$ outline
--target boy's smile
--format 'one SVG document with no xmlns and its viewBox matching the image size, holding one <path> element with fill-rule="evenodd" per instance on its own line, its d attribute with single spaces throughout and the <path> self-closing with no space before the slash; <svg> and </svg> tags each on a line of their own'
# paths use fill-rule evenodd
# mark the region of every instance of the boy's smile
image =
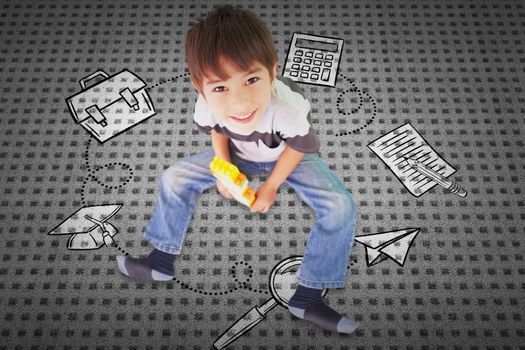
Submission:
<svg viewBox="0 0 525 350">
<path fill-rule="evenodd" d="M 275 77 L 279 63 L 274 64 L 273 79 L 266 67 L 259 62 L 254 62 L 249 71 L 241 71 L 227 60 L 221 58 L 220 63 L 230 78 L 224 81 L 212 74 L 203 80 L 203 97 L 212 111 L 215 118 L 219 119 L 224 122 L 231 131 L 243 135 L 248 135 L 252 133 L 264 115 L 271 101 L 272 91 L 275 86 Z"/>
<path fill-rule="evenodd" d="M 250 113 L 243 116 L 239 116 L 231 115 L 230 117 L 236 121 L 236 122 L 243 123 L 247 123 L 253 119 L 256 113 L 254 113 L 258 110 L 255 110 L 251 112 Z"/>
</svg>

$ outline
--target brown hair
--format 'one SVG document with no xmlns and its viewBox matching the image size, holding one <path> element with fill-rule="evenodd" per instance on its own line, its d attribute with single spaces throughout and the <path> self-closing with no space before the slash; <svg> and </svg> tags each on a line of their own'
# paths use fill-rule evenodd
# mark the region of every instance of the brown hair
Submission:
<svg viewBox="0 0 525 350">
<path fill-rule="evenodd" d="M 202 86 L 204 78 L 208 78 L 211 72 L 222 80 L 230 79 L 219 63 L 222 57 L 230 62 L 240 70 L 247 71 L 256 60 L 267 68 L 272 79 L 274 66 L 278 60 L 275 47 L 271 33 L 263 21 L 250 11 L 236 8 L 228 5 L 215 8 L 206 18 L 202 19 L 188 31 L 185 45 L 186 59 L 192 82 L 202 95 Z"/>
</svg>

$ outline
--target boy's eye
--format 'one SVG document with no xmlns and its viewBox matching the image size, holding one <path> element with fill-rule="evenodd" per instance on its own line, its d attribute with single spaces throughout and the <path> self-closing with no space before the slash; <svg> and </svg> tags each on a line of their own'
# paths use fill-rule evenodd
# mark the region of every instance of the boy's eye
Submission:
<svg viewBox="0 0 525 350">
<path fill-rule="evenodd" d="M 258 81 L 260 79 L 257 77 L 253 77 L 249 79 L 248 78 L 248 82 L 252 81 L 252 83 L 248 85 L 250 85 L 254 83 Z M 223 90 L 219 90 L 219 91 L 215 89 L 224 89 L 224 86 L 218 86 L 216 87 L 211 91 L 215 92 L 219 92 L 218 93 L 225 91 Z"/>
</svg>

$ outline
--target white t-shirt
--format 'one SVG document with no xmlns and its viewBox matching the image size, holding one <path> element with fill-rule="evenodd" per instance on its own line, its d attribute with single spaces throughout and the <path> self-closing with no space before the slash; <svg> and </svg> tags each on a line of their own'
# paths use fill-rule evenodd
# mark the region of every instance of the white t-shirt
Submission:
<svg viewBox="0 0 525 350">
<path fill-rule="evenodd" d="M 194 121 L 199 129 L 205 132 L 210 132 L 212 128 L 218 133 L 222 134 L 229 138 L 229 144 L 231 148 L 239 157 L 256 162 L 269 162 L 276 161 L 287 145 L 295 150 L 305 153 L 317 153 L 319 149 L 319 141 L 310 123 L 309 115 L 310 105 L 301 93 L 300 88 L 293 80 L 285 77 L 277 77 L 270 104 L 255 130 L 249 135 L 241 135 L 230 131 L 225 124 L 215 118 L 200 93 L 195 105 Z"/>
</svg>

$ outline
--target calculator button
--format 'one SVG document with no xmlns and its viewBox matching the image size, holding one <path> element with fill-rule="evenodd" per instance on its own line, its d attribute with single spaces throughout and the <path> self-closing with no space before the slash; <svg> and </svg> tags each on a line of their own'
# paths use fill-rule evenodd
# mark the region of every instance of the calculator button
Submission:
<svg viewBox="0 0 525 350">
<path fill-rule="evenodd" d="M 324 61 L 324 66 L 327 67 L 331 67 L 332 66 L 332 62 L 328 61 Z"/>
<path fill-rule="evenodd" d="M 301 63 L 302 61 L 302 59 L 298 57 L 294 57 L 293 60 L 293 62 Z"/>
<path fill-rule="evenodd" d="M 303 63 L 304 62 L 306 64 L 311 64 L 312 60 L 310 59 L 304 59 Z"/>
<path fill-rule="evenodd" d="M 300 69 L 300 65 L 298 64 L 292 64 L 291 68 L 295 70 L 299 70 Z"/>
<path fill-rule="evenodd" d="M 301 50 L 297 50 L 295 53 L 296 56 L 302 56 L 303 55 L 303 51 Z"/>
<path fill-rule="evenodd" d="M 322 62 L 319 60 L 314 60 L 314 64 L 313 62 L 314 65 L 321 66 Z"/>
<path fill-rule="evenodd" d="M 324 69 L 321 76 L 321 80 L 328 81 L 329 77 L 330 70 L 328 69 Z"/>
<path fill-rule="evenodd" d="M 292 71 L 289 73 L 291 75 L 289 76 L 296 77 L 298 76 L 298 71 Z"/>
<path fill-rule="evenodd" d="M 308 78 L 308 73 L 302 72 L 301 73 L 301 78 Z"/>
<path fill-rule="evenodd" d="M 326 55 L 325 59 L 328 60 L 332 60 L 333 59 L 333 55 L 329 54 L 330 55 Z"/>
<path fill-rule="evenodd" d="M 307 51 L 305 54 L 306 57 L 313 57 L 313 52 L 311 51 Z"/>
<path fill-rule="evenodd" d="M 318 67 L 313 67 L 312 70 L 312 72 L 319 73 L 320 72 L 320 68 Z"/>
<path fill-rule="evenodd" d="M 320 79 L 319 78 L 318 74 L 311 74 L 311 79 L 316 80 Z"/>
<path fill-rule="evenodd" d="M 306 72 L 310 71 L 310 66 L 304 65 L 303 64 L 302 69 L 304 71 L 308 71 Z"/>
<path fill-rule="evenodd" d="M 315 58 L 319 58 L 322 59 L 323 58 L 323 54 L 321 53 L 316 53 L 315 56 Z"/>
</svg>

